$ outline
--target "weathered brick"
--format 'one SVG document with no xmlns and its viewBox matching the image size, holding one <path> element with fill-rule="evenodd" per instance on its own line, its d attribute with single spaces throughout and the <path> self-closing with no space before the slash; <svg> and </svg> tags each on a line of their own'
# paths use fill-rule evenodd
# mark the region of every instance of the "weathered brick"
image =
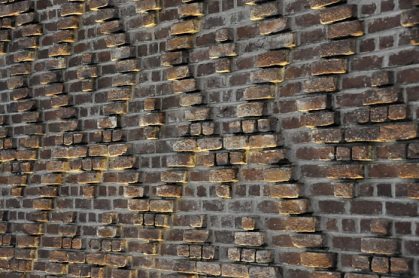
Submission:
<svg viewBox="0 0 419 278">
<path fill-rule="evenodd" d="M 256 57 L 255 66 L 258 67 L 263 67 L 280 66 L 284 66 L 288 64 L 289 62 L 288 55 L 289 57 L 289 51 L 287 50 L 277 50 L 275 51 L 271 51 L 261 54 Z"/>
<path fill-rule="evenodd" d="M 170 33 L 172 35 L 191 34 L 195 33 L 199 31 L 199 21 L 197 20 L 187 20 L 182 22 L 176 23 L 171 26 Z"/>
<path fill-rule="evenodd" d="M 375 89 L 370 91 L 365 92 L 363 98 L 363 104 L 366 105 L 384 104 L 389 103 L 397 102 L 400 98 L 400 94 L 399 90 L 392 88 L 383 88 L 379 89 Z"/>
<path fill-rule="evenodd" d="M 197 272 L 201 274 L 207 275 L 220 276 L 221 274 L 221 268 L 220 264 L 216 263 L 208 262 L 197 262 Z"/>
<path fill-rule="evenodd" d="M 319 110 L 326 109 L 328 106 L 328 101 L 327 96 L 317 96 L 313 97 L 310 97 L 297 100 L 297 103 L 296 103 L 298 111 L 306 111 Z"/>
<path fill-rule="evenodd" d="M 329 268 L 333 267 L 334 263 L 334 257 L 330 254 L 324 253 L 304 252 L 306 253 L 301 253 L 300 257 L 301 259 L 301 264 L 308 267 L 319 268 Z"/>
<path fill-rule="evenodd" d="M 273 2 L 269 3 L 268 1 L 268 3 L 264 3 L 260 5 L 256 5 L 251 7 L 250 15 L 250 19 L 253 20 L 261 20 L 267 17 L 269 17 L 274 16 L 279 14 L 279 8 L 277 4 Z"/>
<path fill-rule="evenodd" d="M 323 24 L 329 24 L 340 21 L 348 19 L 355 16 L 356 14 L 356 6 L 354 5 L 340 5 L 338 6 L 321 10 L 320 15 L 320 22 Z"/>
<path fill-rule="evenodd" d="M 238 105 L 236 115 L 237 113 L 237 117 L 246 117 L 257 116 L 261 116 L 263 112 L 263 103 L 259 102 L 250 102 L 252 103 L 247 103 Z"/>
<path fill-rule="evenodd" d="M 347 67 L 346 60 L 340 59 L 331 59 L 327 60 L 323 60 L 318 62 L 313 63 L 311 68 L 313 76 L 314 75 L 337 74 L 341 74 L 346 72 L 347 71 Z"/>
<path fill-rule="evenodd" d="M 207 241 L 209 236 L 209 232 L 205 230 L 185 230 L 183 234 L 183 239 L 185 242 L 194 243 L 201 243 Z"/>
<path fill-rule="evenodd" d="M 217 169 L 215 170 L 211 170 L 209 176 L 210 183 L 211 182 L 231 182 L 236 180 L 236 171 L 233 169 Z"/>
<path fill-rule="evenodd" d="M 210 47 L 209 52 L 209 57 L 212 59 L 214 59 L 222 57 L 229 57 L 236 56 L 237 54 L 235 48 L 235 44 L 231 43 L 225 43 L 216 45 Z"/>
<path fill-rule="evenodd" d="M 334 39 L 341 38 L 349 36 L 356 37 L 361 36 L 364 34 L 363 30 L 363 26 L 361 22 L 356 20 L 352 21 L 347 21 L 330 25 L 328 26 L 327 31 L 327 37 L 330 39 Z"/>
<path fill-rule="evenodd" d="M 337 82 L 336 78 L 332 77 L 318 77 L 304 82 L 303 91 L 309 93 L 320 92 L 333 92 L 337 90 Z"/>
<path fill-rule="evenodd" d="M 277 33 L 286 30 L 288 27 L 288 22 L 286 17 L 283 17 L 275 19 L 261 21 L 259 24 L 259 33 L 262 35 L 268 35 Z"/>
<path fill-rule="evenodd" d="M 203 11 L 203 7 L 202 3 L 191 3 L 189 4 L 184 4 L 178 7 L 178 12 L 181 17 L 195 17 L 202 16 L 204 15 Z"/>
<path fill-rule="evenodd" d="M 356 45 L 355 40 L 351 39 L 345 39 L 343 40 L 333 41 L 322 44 L 320 50 L 319 50 L 321 58 L 322 57 L 330 57 L 346 55 L 352 55 L 356 53 Z"/>
<path fill-rule="evenodd" d="M 252 82 L 257 83 L 279 83 L 283 82 L 284 78 L 284 68 L 270 68 L 266 69 L 262 69 L 252 72 L 250 78 Z"/>
<path fill-rule="evenodd" d="M 399 246 L 397 240 L 393 239 L 368 238 L 362 238 L 361 241 L 361 252 L 389 255 L 395 254 L 398 250 Z"/>
<path fill-rule="evenodd" d="M 159 0 L 143 0 L 145 1 L 138 2 L 137 9 L 138 12 L 146 12 L 156 10 L 160 10 L 161 8 L 160 3 L 159 5 Z"/>
<path fill-rule="evenodd" d="M 335 4 L 341 2 L 341 0 L 310 0 L 309 3 L 311 8 L 314 9 L 320 9 L 330 5 Z"/>
<path fill-rule="evenodd" d="M 166 46 L 167 50 L 171 51 L 176 50 L 188 49 L 192 48 L 193 44 L 193 41 L 191 36 L 178 36 L 180 37 L 175 37 L 168 40 Z"/>
<path fill-rule="evenodd" d="M 222 267 L 222 276 L 231 277 L 248 277 L 248 268 L 246 265 L 230 264 L 223 264 Z"/>
</svg>

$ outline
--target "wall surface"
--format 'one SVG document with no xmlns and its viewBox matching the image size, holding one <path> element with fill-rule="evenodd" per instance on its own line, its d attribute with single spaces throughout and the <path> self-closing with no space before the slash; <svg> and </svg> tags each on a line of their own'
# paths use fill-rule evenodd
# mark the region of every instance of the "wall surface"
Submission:
<svg viewBox="0 0 419 278">
<path fill-rule="evenodd" d="M 167 278 L 171 277 L 342 278 L 419 277 L 419 141 L 418 128 L 419 106 L 419 0 L 205 0 L 0 0 L 0 277 L 116 277 Z"/>
</svg>

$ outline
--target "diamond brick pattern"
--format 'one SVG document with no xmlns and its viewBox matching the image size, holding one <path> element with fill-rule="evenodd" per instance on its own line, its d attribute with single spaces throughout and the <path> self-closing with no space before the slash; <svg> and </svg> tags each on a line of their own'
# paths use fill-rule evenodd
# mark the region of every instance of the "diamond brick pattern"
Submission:
<svg viewBox="0 0 419 278">
<path fill-rule="evenodd" d="M 419 277 L 418 201 L 419 197 L 419 50 L 419 1 L 267 0 L 0 0 L 0 277 L 157 277 L 342 278 Z"/>
</svg>

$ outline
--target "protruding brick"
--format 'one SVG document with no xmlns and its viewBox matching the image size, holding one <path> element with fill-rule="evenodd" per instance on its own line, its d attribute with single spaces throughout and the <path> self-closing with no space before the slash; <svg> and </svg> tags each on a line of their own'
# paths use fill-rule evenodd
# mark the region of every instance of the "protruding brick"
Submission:
<svg viewBox="0 0 419 278">
<path fill-rule="evenodd" d="M 354 37 L 362 36 L 364 34 L 363 29 L 362 23 L 357 20 L 353 20 L 355 21 L 347 21 L 330 25 L 328 26 L 327 33 L 327 37 L 330 39 L 334 39 L 351 36 Z"/>
<path fill-rule="evenodd" d="M 340 21 L 348 19 L 354 17 L 356 14 L 356 6 L 354 5 L 342 5 L 334 7 L 325 9 L 320 12 L 320 22 L 323 24 L 329 24 Z"/>
<path fill-rule="evenodd" d="M 280 66 L 284 66 L 288 64 L 289 62 L 289 51 L 287 50 L 273 50 L 275 51 L 270 51 L 259 55 L 256 57 L 255 66 L 264 68 L 262 67 Z"/>
<path fill-rule="evenodd" d="M 171 26 L 170 33 L 172 35 L 191 34 L 195 33 L 199 31 L 199 21 L 197 20 L 187 20 L 182 22 L 176 23 Z"/>
<path fill-rule="evenodd" d="M 215 170 L 211 170 L 209 176 L 210 183 L 211 182 L 232 182 L 236 181 L 236 170 L 232 169 L 217 169 Z"/>
<path fill-rule="evenodd" d="M 213 45 L 215 46 L 210 46 L 209 53 L 209 57 L 212 59 L 223 57 L 229 57 L 236 56 L 235 44 L 231 43 L 222 43 L 224 44 Z"/>
<path fill-rule="evenodd" d="M 335 4 L 341 2 L 341 0 L 309 0 L 309 2 L 311 9 L 320 9 L 330 5 Z"/>
<path fill-rule="evenodd" d="M 269 17 L 280 14 L 279 13 L 279 8 L 276 2 L 269 2 L 260 5 L 256 5 L 251 8 L 250 15 L 250 19 L 253 20 L 261 20 L 267 17 Z"/>
<path fill-rule="evenodd" d="M 260 246 L 264 244 L 265 238 L 263 233 L 257 232 L 236 232 L 235 234 L 235 238 L 234 242 L 236 245 L 247 246 Z"/>
<path fill-rule="evenodd" d="M 280 17 L 282 18 L 278 18 L 269 20 L 265 20 L 259 23 L 259 33 L 262 35 L 268 35 L 277 33 L 286 30 L 288 27 L 288 22 L 286 17 Z"/>
</svg>

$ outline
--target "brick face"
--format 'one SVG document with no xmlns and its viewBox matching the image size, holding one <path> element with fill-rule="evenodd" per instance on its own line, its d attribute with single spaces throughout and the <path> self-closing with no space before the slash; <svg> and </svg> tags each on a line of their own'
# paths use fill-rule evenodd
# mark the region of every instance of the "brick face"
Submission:
<svg viewBox="0 0 419 278">
<path fill-rule="evenodd" d="M 419 195 L 419 132 L 418 21 L 419 1 L 395 0 L 344 1 L 340 0 L 139 0 L 114 1 L 104 0 L 0 0 L 0 277 L 183 277 L 320 278 L 419 277 L 418 203 Z"/>
</svg>

